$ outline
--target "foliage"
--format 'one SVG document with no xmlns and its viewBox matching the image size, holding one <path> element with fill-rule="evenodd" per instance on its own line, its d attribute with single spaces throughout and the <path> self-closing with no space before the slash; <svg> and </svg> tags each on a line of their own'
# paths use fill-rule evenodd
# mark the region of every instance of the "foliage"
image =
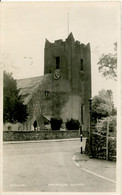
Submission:
<svg viewBox="0 0 122 195">
<path fill-rule="evenodd" d="M 54 116 L 59 116 L 60 118 L 61 111 L 62 109 L 65 105 L 67 101 L 67 95 L 63 92 L 52 92 L 51 95 L 51 108 L 50 106 L 53 117 Z"/>
<path fill-rule="evenodd" d="M 101 54 L 103 55 L 99 58 L 99 62 L 97 64 L 99 65 L 99 69 L 98 67 L 100 74 L 101 72 L 103 76 L 107 78 L 110 78 L 116 80 L 117 78 L 117 43 L 114 43 L 115 48 L 114 49 L 114 54 L 110 53 L 106 54 Z"/>
<path fill-rule="evenodd" d="M 113 99 L 113 94 L 111 90 L 107 90 L 107 91 L 103 89 L 103 90 L 100 91 L 99 94 L 93 97 L 92 106 L 92 119 L 95 120 L 95 123 L 97 119 L 101 119 L 102 117 L 106 117 L 112 115 L 116 115 L 116 109 L 114 108 Z"/>
<path fill-rule="evenodd" d="M 13 75 L 5 72 L 4 73 L 4 85 L 3 94 L 4 98 L 3 107 L 3 113 L 4 123 L 8 122 L 13 123 L 19 122 L 22 123 L 26 121 L 28 115 L 27 112 L 27 106 L 23 104 L 23 97 L 19 94 L 20 90 L 18 89 L 17 88 L 16 80 L 11 76 Z"/>
<path fill-rule="evenodd" d="M 107 117 L 101 120 L 99 120 L 99 121 L 96 125 L 96 127 L 97 131 L 101 133 L 102 134 L 106 134 L 107 130 L 107 124 L 109 119 L 109 132 L 115 135 L 116 133 L 116 129 L 117 123 L 116 119 L 117 121 L 116 116 L 109 116 L 111 117 Z"/>
<path fill-rule="evenodd" d="M 63 122 L 61 118 L 51 118 L 51 122 L 50 120 L 51 125 L 51 129 L 54 130 L 59 130 Z"/>
<path fill-rule="evenodd" d="M 67 95 L 63 92 L 49 92 L 48 98 L 47 96 L 45 99 L 45 93 L 39 88 L 38 87 L 36 93 L 34 93 L 32 94 L 32 98 L 29 100 L 28 105 L 29 116 L 28 118 L 29 120 L 33 119 L 33 117 L 34 115 L 40 127 L 43 122 L 43 118 L 40 116 L 44 115 L 53 116 L 53 118 L 60 118 L 60 113 L 65 104 L 67 100 Z M 41 98 L 41 102 L 40 100 Z"/>
<path fill-rule="evenodd" d="M 69 119 L 66 123 L 66 129 L 71 130 L 78 130 L 80 126 L 80 124 L 78 120 L 72 119 L 70 121 Z"/>
</svg>

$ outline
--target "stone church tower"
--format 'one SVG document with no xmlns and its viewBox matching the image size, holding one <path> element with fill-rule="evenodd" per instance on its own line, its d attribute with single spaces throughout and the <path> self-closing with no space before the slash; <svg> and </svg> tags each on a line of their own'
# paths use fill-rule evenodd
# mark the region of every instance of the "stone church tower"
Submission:
<svg viewBox="0 0 122 195">
<path fill-rule="evenodd" d="M 33 130 L 33 125 L 36 120 L 38 130 L 42 130 L 45 126 L 45 121 L 49 122 L 51 117 L 61 117 L 64 123 L 69 119 L 73 118 L 78 120 L 82 126 L 83 133 L 84 137 L 89 131 L 89 122 L 90 118 L 89 109 L 89 101 L 88 101 L 91 97 L 91 59 L 90 44 L 85 45 L 74 39 L 74 38 L 71 32 L 68 37 L 65 41 L 61 40 L 57 40 L 53 43 L 46 40 L 45 44 L 44 61 L 44 75 L 42 76 L 35 77 L 17 80 L 17 86 L 21 94 L 25 97 L 23 102 L 27 105 L 29 114 L 28 119 L 25 124 L 20 124 L 15 128 L 18 129 Z"/>
<path fill-rule="evenodd" d="M 60 99 L 63 99 L 63 96 L 67 97 L 65 103 L 60 111 L 60 117 L 65 121 L 72 118 L 75 119 L 80 120 L 78 121 L 82 124 L 82 128 L 84 132 L 89 130 L 89 101 L 88 101 L 91 97 L 91 59 L 90 44 L 85 45 L 75 40 L 72 33 L 70 33 L 68 37 L 65 41 L 61 40 L 57 40 L 53 43 L 50 43 L 47 39 L 45 45 L 44 68 L 44 74 L 51 74 L 52 76 L 52 87 L 51 91 L 60 93 Z"/>
</svg>

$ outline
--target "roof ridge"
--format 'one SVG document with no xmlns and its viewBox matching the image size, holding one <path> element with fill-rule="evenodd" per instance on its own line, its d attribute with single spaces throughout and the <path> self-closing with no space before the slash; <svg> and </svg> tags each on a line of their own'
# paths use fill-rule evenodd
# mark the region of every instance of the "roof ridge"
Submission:
<svg viewBox="0 0 122 195">
<path fill-rule="evenodd" d="M 45 75 L 41 75 L 41 76 L 30 77 L 26 78 L 16 79 L 17 81 L 20 80 L 24 80 L 37 78 L 43 77 Z"/>
</svg>

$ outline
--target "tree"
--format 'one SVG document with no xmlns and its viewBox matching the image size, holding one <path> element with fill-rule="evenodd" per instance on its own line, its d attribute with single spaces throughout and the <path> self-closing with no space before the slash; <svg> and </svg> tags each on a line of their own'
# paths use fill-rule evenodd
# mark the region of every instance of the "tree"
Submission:
<svg viewBox="0 0 122 195">
<path fill-rule="evenodd" d="M 104 134 L 106 135 L 107 131 L 107 127 L 108 121 L 109 119 L 109 134 L 113 135 L 111 136 L 116 136 L 117 121 L 116 116 L 110 116 L 105 118 L 101 120 L 98 120 L 100 121 L 96 124 L 96 128 L 99 133 Z"/>
<path fill-rule="evenodd" d="M 51 118 L 51 122 L 50 120 L 51 125 L 51 129 L 54 130 L 60 130 L 60 128 L 63 122 L 61 118 Z"/>
<path fill-rule="evenodd" d="M 20 96 L 20 91 L 21 90 L 17 89 L 17 85 L 16 81 L 12 76 L 12 74 L 8 73 L 7 74 L 4 70 L 4 84 L 3 95 L 4 99 L 3 104 L 3 115 L 4 123 L 8 122 L 13 123 L 19 122 L 22 123 L 26 121 L 27 119 L 28 114 L 27 113 L 27 106 L 23 104 L 23 98 L 21 94 Z"/>
<path fill-rule="evenodd" d="M 103 90 L 100 91 L 99 94 L 93 97 L 92 108 L 92 117 L 95 121 L 95 123 L 97 119 L 102 119 L 100 118 L 106 117 L 112 115 L 116 115 L 116 109 L 114 108 L 113 99 L 113 94 L 111 90 L 107 90 L 107 91 L 103 89 Z"/>
<path fill-rule="evenodd" d="M 99 69 L 98 67 L 100 74 L 101 72 L 104 77 L 112 79 L 117 80 L 117 43 L 114 43 L 114 54 L 110 53 L 106 54 L 101 54 L 103 55 L 99 58 L 99 62 L 97 64 L 99 65 Z"/>
<path fill-rule="evenodd" d="M 71 130 L 79 130 L 80 124 L 78 120 L 74 119 L 69 119 L 71 120 L 67 120 L 66 125 L 66 129 Z"/>
</svg>

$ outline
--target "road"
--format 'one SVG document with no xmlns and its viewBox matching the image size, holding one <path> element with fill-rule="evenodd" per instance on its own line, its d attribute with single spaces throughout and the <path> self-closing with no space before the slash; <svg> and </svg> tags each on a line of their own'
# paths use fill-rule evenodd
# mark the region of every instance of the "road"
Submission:
<svg viewBox="0 0 122 195">
<path fill-rule="evenodd" d="M 115 180 L 115 164 L 107 168 L 103 168 L 102 165 L 103 164 L 99 159 L 99 171 L 101 166 L 102 173 L 102 177 L 99 177 L 100 173 L 97 176 L 97 164 L 95 168 L 95 162 L 88 161 L 87 163 L 83 162 L 76 163 L 73 159 L 74 154 L 80 151 L 80 144 L 79 140 L 74 141 L 52 142 L 38 143 L 34 143 L 12 144 L 4 144 L 3 147 L 3 191 L 36 192 L 114 192 L 115 190 L 116 184 L 109 179 Z M 105 179 L 109 176 L 105 172 L 112 172 L 112 178 L 110 178 L 111 173 L 108 180 Z M 89 167 L 92 168 L 92 173 L 88 171 Z M 86 164 L 89 165 L 86 171 Z"/>
</svg>

